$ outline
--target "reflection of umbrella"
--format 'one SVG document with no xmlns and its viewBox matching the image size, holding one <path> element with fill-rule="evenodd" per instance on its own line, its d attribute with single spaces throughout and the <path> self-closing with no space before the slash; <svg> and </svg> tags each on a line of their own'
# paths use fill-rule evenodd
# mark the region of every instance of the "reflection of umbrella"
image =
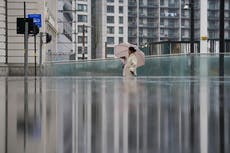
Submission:
<svg viewBox="0 0 230 153">
<path fill-rule="evenodd" d="M 128 53 L 129 47 L 134 47 L 136 50 L 136 52 L 134 53 L 136 57 L 138 62 L 137 63 L 137 67 L 143 66 L 145 63 L 145 56 L 143 52 L 135 45 L 127 43 L 122 43 L 120 44 L 115 46 L 115 48 L 114 52 L 115 56 L 120 58 L 122 57 L 126 57 L 126 58 L 128 57 Z"/>
</svg>

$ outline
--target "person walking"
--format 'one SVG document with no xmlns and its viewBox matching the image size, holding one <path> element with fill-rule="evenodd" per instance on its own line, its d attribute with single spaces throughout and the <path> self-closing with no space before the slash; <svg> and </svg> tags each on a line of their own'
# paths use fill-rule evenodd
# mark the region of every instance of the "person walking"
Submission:
<svg viewBox="0 0 230 153">
<path fill-rule="evenodd" d="M 137 75 L 136 70 L 137 66 L 137 62 L 138 62 L 135 54 L 134 54 L 136 51 L 137 50 L 133 47 L 129 47 L 129 49 L 128 54 L 129 54 L 126 62 L 125 63 L 123 71 L 123 76 L 126 77 L 135 77 Z"/>
</svg>

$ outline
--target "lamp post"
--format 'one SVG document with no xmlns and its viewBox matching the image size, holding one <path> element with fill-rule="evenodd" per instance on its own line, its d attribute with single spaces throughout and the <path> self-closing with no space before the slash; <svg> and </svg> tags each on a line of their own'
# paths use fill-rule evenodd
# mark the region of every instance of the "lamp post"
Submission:
<svg viewBox="0 0 230 153">
<path fill-rule="evenodd" d="M 190 12 L 190 53 L 194 53 L 194 0 L 189 0 L 189 4 L 185 4 L 184 8 L 185 10 L 189 10 Z"/>
</svg>

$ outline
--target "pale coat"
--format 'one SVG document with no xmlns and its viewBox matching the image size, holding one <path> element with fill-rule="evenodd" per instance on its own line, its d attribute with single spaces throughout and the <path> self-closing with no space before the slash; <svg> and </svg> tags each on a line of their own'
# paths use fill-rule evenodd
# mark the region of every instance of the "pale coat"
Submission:
<svg viewBox="0 0 230 153">
<path fill-rule="evenodd" d="M 135 55 L 135 54 L 132 53 L 131 56 L 130 54 L 125 64 L 123 71 L 123 76 L 128 77 L 133 77 L 133 73 L 132 75 L 131 71 L 134 72 L 135 77 L 137 75 L 136 71 L 137 65 L 137 59 Z"/>
</svg>

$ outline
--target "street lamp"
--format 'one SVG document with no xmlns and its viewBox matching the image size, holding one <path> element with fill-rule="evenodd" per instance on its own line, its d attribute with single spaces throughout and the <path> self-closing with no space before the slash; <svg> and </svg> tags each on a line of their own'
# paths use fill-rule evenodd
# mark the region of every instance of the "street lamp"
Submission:
<svg viewBox="0 0 230 153">
<path fill-rule="evenodd" d="M 186 4 L 185 3 L 184 10 L 189 10 L 190 12 L 190 50 L 191 48 L 190 53 L 194 53 L 194 0 L 189 0 L 189 2 L 190 3 Z"/>
</svg>

